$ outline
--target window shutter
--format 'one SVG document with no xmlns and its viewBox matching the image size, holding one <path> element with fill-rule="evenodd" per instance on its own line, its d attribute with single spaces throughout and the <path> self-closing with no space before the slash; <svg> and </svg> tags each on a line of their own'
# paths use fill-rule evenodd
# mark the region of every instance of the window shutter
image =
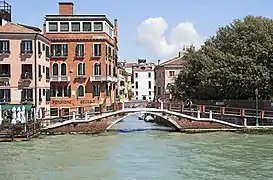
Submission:
<svg viewBox="0 0 273 180">
<path fill-rule="evenodd" d="M 79 45 L 77 44 L 75 48 L 75 56 L 76 56 L 80 55 L 78 53 L 78 49 Z"/>
<path fill-rule="evenodd" d="M 83 74 L 84 76 L 85 74 L 85 63 L 82 64 L 83 68 L 82 66 L 83 70 L 82 68 Z"/>
<path fill-rule="evenodd" d="M 10 41 L 7 41 L 7 51 L 10 52 Z"/>
<path fill-rule="evenodd" d="M 21 52 L 25 51 L 24 50 L 24 41 L 21 41 Z"/>
<path fill-rule="evenodd" d="M 71 86 L 68 86 L 67 91 L 68 89 L 68 93 L 67 93 L 69 98 L 70 96 L 71 98 Z"/>
<path fill-rule="evenodd" d="M 28 50 L 31 51 L 32 51 L 32 39 L 30 42 L 30 46 Z"/>
</svg>

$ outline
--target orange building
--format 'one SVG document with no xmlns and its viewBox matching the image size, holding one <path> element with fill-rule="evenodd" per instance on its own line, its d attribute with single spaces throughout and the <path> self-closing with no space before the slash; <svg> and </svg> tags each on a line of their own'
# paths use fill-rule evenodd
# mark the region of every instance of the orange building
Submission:
<svg viewBox="0 0 273 180">
<path fill-rule="evenodd" d="M 51 40 L 50 82 L 51 88 L 51 116 L 67 115 L 72 111 L 80 112 L 106 109 L 112 107 L 115 101 L 116 94 L 117 72 L 117 20 L 112 24 L 105 15 L 75 15 L 73 10 L 74 4 L 65 2 L 59 2 L 59 15 L 45 15 L 44 32 L 45 36 Z"/>
</svg>

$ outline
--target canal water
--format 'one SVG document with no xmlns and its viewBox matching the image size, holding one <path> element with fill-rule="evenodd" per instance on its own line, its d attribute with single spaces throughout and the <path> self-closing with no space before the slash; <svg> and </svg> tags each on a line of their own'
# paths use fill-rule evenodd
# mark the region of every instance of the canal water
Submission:
<svg viewBox="0 0 273 180">
<path fill-rule="evenodd" d="M 234 180 L 264 180 L 273 178 L 273 135 L 252 135 L 229 133 L 184 134 L 180 133 L 157 131 L 140 131 L 142 132 L 118 133 L 107 133 L 95 136 L 87 135 L 77 135 L 45 136 L 26 142 L 0 143 L 0 180 L 167 180 Z M 137 119 L 137 117 L 128 117 L 125 121 L 112 128 L 145 127 L 153 126 Z"/>
</svg>

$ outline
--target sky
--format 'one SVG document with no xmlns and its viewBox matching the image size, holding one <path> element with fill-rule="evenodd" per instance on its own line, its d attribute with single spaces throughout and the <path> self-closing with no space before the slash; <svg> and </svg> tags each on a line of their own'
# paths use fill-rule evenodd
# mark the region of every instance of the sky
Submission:
<svg viewBox="0 0 273 180">
<path fill-rule="evenodd" d="M 250 15 L 261 16 L 273 18 L 273 0 L 267 0 L 197 0 L 193 1 L 185 0 L 115 0 L 23 0 L 6 0 L 12 7 L 12 21 L 42 28 L 45 14 L 58 14 L 58 2 L 74 2 L 74 10 L 76 14 L 105 14 L 112 22 L 116 17 L 118 20 L 119 42 L 119 61 L 124 61 L 131 62 L 135 61 L 139 58 L 144 58 L 151 62 L 155 62 L 158 60 L 164 61 L 170 58 L 177 56 L 178 52 L 186 45 L 194 44 L 198 48 L 208 38 L 214 35 L 218 28 L 229 24 L 235 19 L 241 19 L 245 16 Z"/>
</svg>

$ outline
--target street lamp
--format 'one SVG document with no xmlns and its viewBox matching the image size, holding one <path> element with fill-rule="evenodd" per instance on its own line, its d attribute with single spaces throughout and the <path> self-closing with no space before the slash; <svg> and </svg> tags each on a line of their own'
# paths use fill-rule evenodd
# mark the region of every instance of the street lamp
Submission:
<svg viewBox="0 0 273 180">
<path fill-rule="evenodd" d="M 255 89 L 256 103 L 256 126 L 259 126 L 258 117 L 258 89 Z"/>
</svg>

